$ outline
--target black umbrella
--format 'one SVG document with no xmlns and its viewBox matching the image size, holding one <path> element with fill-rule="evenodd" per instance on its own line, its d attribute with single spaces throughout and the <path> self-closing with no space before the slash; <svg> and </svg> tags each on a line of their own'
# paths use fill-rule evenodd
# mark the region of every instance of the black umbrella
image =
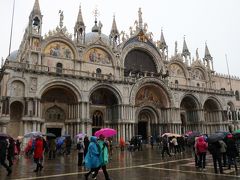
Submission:
<svg viewBox="0 0 240 180">
<path fill-rule="evenodd" d="M 7 139 L 13 138 L 11 136 L 5 133 L 0 132 L 2 133 L 0 133 L 0 138 L 7 138 L 5 139 L 9 138 Z"/>
<path fill-rule="evenodd" d="M 45 136 L 49 137 L 56 138 L 56 135 L 52 133 L 46 133 Z"/>
<path fill-rule="evenodd" d="M 208 142 L 211 143 L 218 142 L 216 141 L 223 140 L 225 138 L 225 134 L 223 133 L 214 133 L 216 134 L 211 134 L 207 139 Z"/>
</svg>

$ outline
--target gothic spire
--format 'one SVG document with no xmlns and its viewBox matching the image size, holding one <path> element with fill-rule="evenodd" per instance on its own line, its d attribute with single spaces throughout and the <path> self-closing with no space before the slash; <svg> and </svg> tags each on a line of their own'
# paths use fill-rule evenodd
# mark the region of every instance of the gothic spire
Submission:
<svg viewBox="0 0 240 180">
<path fill-rule="evenodd" d="M 190 56 L 190 52 L 188 48 L 185 40 L 185 36 L 184 35 L 184 39 L 182 52 L 182 56 L 186 58 L 188 56 Z"/>
<path fill-rule="evenodd" d="M 160 44 L 159 47 L 161 49 L 165 49 L 169 46 L 167 46 L 163 33 L 163 30 L 161 30 Z"/>
<path fill-rule="evenodd" d="M 139 19 L 138 24 L 139 22 L 139 28 L 142 29 L 143 29 L 143 25 L 142 14 L 141 8 L 139 8 L 138 15 Z"/>
<path fill-rule="evenodd" d="M 32 14 L 41 14 L 39 3 L 39 0 L 35 0 L 35 1 L 31 15 Z"/>
<path fill-rule="evenodd" d="M 76 24 L 81 25 L 79 26 L 84 26 L 84 23 L 82 15 L 81 6 L 80 4 L 79 9 L 79 11 L 77 20 Z"/>
<path fill-rule="evenodd" d="M 212 60 L 213 59 L 210 53 L 206 42 L 205 45 L 205 54 L 204 59 L 207 60 Z"/>
<path fill-rule="evenodd" d="M 112 28 L 110 34 L 111 37 L 115 37 L 115 36 L 119 35 L 119 34 L 116 23 L 115 16 L 114 14 L 113 19 Z"/>
</svg>

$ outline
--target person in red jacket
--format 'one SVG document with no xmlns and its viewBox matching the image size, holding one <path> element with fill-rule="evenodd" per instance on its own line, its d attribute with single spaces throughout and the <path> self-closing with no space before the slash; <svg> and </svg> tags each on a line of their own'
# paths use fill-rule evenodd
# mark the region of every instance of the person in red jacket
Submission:
<svg viewBox="0 0 240 180">
<path fill-rule="evenodd" d="M 199 168 L 205 169 L 206 153 L 208 149 L 208 144 L 205 142 L 204 137 L 203 138 L 202 136 L 198 138 L 197 141 L 196 145 L 197 153 L 199 156 Z"/>
<path fill-rule="evenodd" d="M 37 165 L 36 169 L 33 171 L 36 172 L 41 171 L 43 167 L 41 163 L 42 163 L 43 158 L 44 144 L 43 140 L 41 136 L 38 136 L 36 139 L 35 143 L 34 152 L 34 161 Z"/>
</svg>

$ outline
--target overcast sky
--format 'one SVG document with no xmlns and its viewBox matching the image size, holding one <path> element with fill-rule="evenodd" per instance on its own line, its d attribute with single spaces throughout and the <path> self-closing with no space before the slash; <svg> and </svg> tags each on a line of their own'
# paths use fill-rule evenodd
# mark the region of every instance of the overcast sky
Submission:
<svg viewBox="0 0 240 180">
<path fill-rule="evenodd" d="M 57 26 L 59 22 L 59 10 L 64 10 L 64 24 L 67 28 L 69 33 L 73 33 L 73 28 L 76 21 L 80 3 L 81 3 L 84 22 L 87 28 L 87 32 L 91 31 L 94 21 L 93 11 L 96 6 L 100 13 L 98 18 L 103 24 L 102 33 L 109 35 L 112 23 L 113 16 L 115 13 L 118 30 L 129 32 L 129 27 L 133 25 L 135 20 L 138 19 L 138 8 L 142 7 L 142 13 L 143 21 L 148 24 L 148 30 L 153 32 L 153 37 L 155 41 L 160 39 L 161 29 L 162 28 L 167 43 L 169 47 L 169 56 L 174 55 L 174 45 L 176 40 L 178 43 L 178 50 L 182 51 L 183 38 L 185 34 L 186 42 L 191 53 L 194 58 L 197 47 L 199 50 L 199 55 L 202 59 L 204 55 L 205 42 L 207 42 L 209 49 L 214 61 L 214 68 L 216 72 L 227 74 L 227 70 L 225 54 L 227 54 L 228 63 L 229 63 L 230 74 L 235 75 L 240 77 L 240 6 L 240 0 L 117 0 L 39 0 L 41 11 L 43 15 L 43 35 Z M 16 0 L 12 44 L 12 51 L 18 49 L 22 39 L 24 31 L 28 22 L 28 18 L 33 6 L 35 0 Z M 11 22 L 11 17 L 13 0 L 0 0 L 0 21 L 1 25 L 0 32 L 0 57 L 6 58 L 8 54 Z"/>
</svg>

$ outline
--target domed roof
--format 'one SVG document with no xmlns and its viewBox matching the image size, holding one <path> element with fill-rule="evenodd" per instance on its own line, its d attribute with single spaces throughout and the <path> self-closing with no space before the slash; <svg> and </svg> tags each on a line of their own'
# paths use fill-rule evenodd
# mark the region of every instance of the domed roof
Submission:
<svg viewBox="0 0 240 180">
<path fill-rule="evenodd" d="M 99 39 L 100 37 L 102 41 L 107 45 L 109 45 L 109 39 L 107 35 L 101 33 L 100 35 L 98 32 L 89 32 L 91 33 L 87 33 L 85 36 L 85 40 L 86 44 L 93 43 Z"/>
<path fill-rule="evenodd" d="M 7 58 L 7 60 L 12 61 L 16 61 L 17 60 L 18 50 L 15 50 L 14 52 L 13 50 Z"/>
</svg>

